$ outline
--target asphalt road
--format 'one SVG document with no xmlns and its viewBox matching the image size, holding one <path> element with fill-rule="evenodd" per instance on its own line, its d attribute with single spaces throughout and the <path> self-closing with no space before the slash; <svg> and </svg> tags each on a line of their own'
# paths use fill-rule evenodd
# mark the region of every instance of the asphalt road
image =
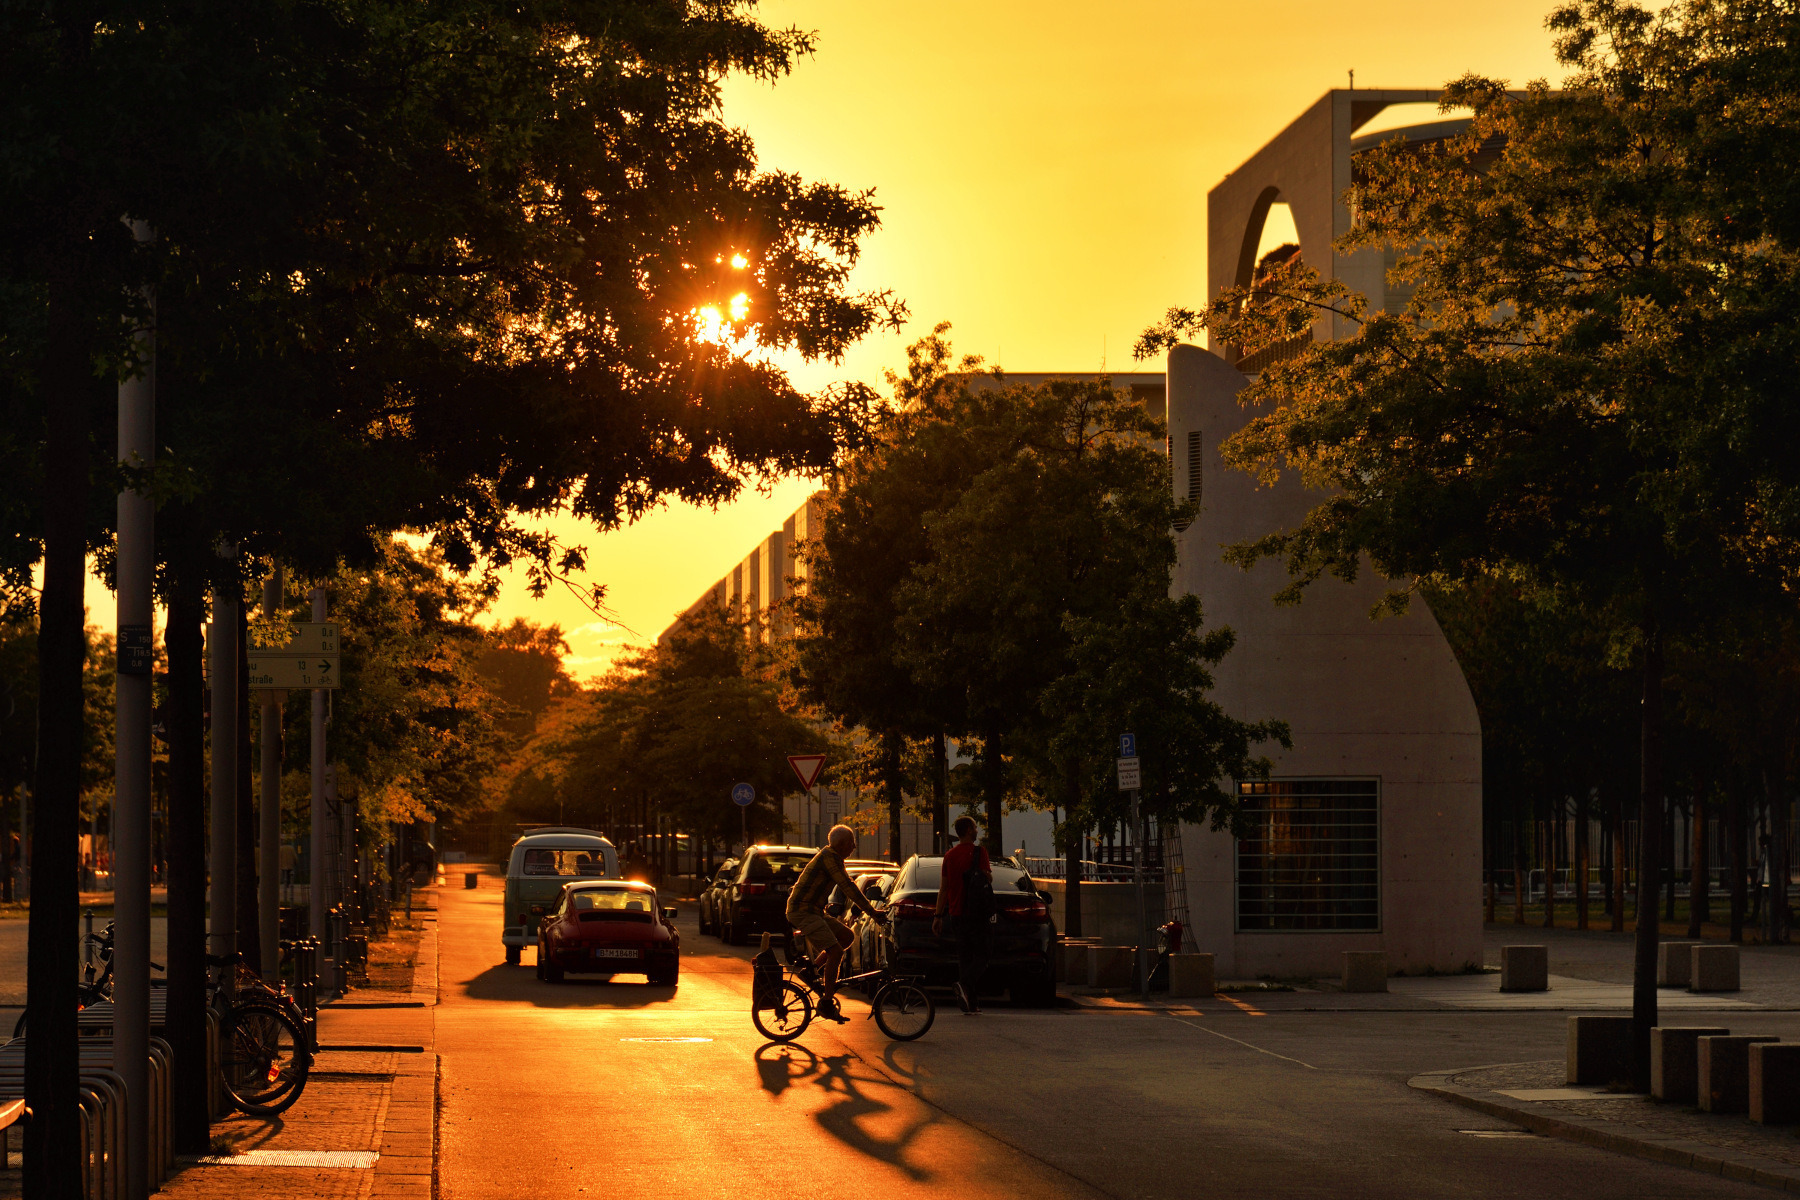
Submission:
<svg viewBox="0 0 1800 1200">
<path fill-rule="evenodd" d="M 1151 1199 L 1239 1194 L 1287 1197 L 1516 1197 L 1579 1200 L 1768 1196 L 1764 1189 L 1546 1138 L 1477 1138 L 1466 1131 L 1505 1131 L 1506 1124 L 1413 1092 L 1404 1081 L 1423 1071 L 1560 1057 L 1565 1017 L 1558 1013 L 1276 1013 L 1258 1018 L 1217 1002 L 1190 1019 L 1134 1012 L 994 1009 L 967 1019 L 945 1004 L 933 1029 L 916 1044 L 890 1044 L 851 998 L 845 1027 L 816 1022 L 792 1047 L 765 1045 L 748 1020 L 748 953 L 699 935 L 685 910 L 681 985 L 658 990 L 634 979 L 540 984 L 530 966 L 506 968 L 498 940 L 500 880 L 486 877 L 480 890 L 439 892 L 441 1005 L 434 1011 L 442 1066 L 441 1193 L 444 1200 L 573 1196 L 599 1192 L 698 1197 L 1126 1197 Z M 1800 1037 L 1800 1014 L 1765 1014 L 1756 1023 L 1788 1038 Z"/>
</svg>

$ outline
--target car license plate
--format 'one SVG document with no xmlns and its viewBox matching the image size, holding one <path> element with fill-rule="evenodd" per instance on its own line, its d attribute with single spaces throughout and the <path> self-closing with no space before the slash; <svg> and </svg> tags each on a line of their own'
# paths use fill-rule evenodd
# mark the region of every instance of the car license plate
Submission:
<svg viewBox="0 0 1800 1200">
<path fill-rule="evenodd" d="M 636 949 L 621 949 L 599 948 L 594 950 L 594 957 L 598 959 L 636 959 L 640 955 Z"/>
</svg>

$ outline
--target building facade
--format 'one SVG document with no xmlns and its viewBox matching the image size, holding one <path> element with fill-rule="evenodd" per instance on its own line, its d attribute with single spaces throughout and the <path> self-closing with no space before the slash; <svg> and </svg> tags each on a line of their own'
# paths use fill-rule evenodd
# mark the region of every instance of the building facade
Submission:
<svg viewBox="0 0 1800 1200">
<path fill-rule="evenodd" d="M 1300 605 L 1277 607 L 1272 596 L 1289 582 L 1284 563 L 1269 561 L 1247 571 L 1223 562 L 1221 548 L 1297 524 L 1325 495 L 1307 490 L 1290 472 L 1272 487 L 1224 465 L 1219 446 L 1258 414 L 1239 403 L 1239 393 L 1267 360 L 1247 360 L 1236 348 L 1181 346 L 1167 357 L 1167 389 L 1173 484 L 1179 494 L 1201 501 L 1198 517 L 1179 533 L 1175 589 L 1201 597 L 1207 625 L 1233 628 L 1237 643 L 1216 672 L 1215 698 L 1236 718 L 1286 720 L 1292 729 L 1292 750 L 1275 749 L 1269 782 L 1233 781 L 1253 831 L 1244 839 L 1198 826 L 1182 827 L 1182 872 L 1168 886 L 1185 897 L 1196 949 L 1214 953 L 1222 977 L 1334 975 L 1344 950 L 1385 950 L 1390 971 L 1453 971 L 1482 963 L 1481 852 L 1481 733 L 1473 698 L 1448 644 L 1424 600 L 1415 599 L 1405 616 L 1374 619 L 1370 614 L 1389 584 L 1368 570 L 1353 584 L 1328 577 L 1309 586 Z M 1208 194 L 1209 298 L 1252 279 L 1267 213 L 1275 201 L 1290 205 L 1305 262 L 1368 295 L 1373 308 L 1387 303 L 1383 254 L 1377 249 L 1340 257 L 1331 245 L 1353 219 L 1341 197 L 1351 184 L 1358 129 L 1391 104 L 1436 99 L 1436 92 L 1331 92 Z M 1350 333 L 1324 317 L 1310 335 L 1321 340 Z M 1444 136 L 1444 122 L 1416 128 L 1422 137 Z"/>
</svg>

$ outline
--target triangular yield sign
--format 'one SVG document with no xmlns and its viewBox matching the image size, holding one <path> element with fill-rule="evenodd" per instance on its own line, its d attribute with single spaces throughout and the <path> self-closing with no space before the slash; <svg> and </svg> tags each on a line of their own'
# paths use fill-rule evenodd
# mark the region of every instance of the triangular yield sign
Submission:
<svg viewBox="0 0 1800 1200">
<path fill-rule="evenodd" d="M 826 756 L 822 754 L 789 755 L 787 760 L 804 788 L 810 790 L 822 771 Z"/>
</svg>

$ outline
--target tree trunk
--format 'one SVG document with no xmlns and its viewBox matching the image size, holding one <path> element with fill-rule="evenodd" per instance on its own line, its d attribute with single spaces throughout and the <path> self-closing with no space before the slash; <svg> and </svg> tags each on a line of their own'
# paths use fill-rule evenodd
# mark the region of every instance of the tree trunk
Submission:
<svg viewBox="0 0 1800 1200">
<path fill-rule="evenodd" d="M 890 731 L 883 737 L 883 780 L 886 792 L 889 829 L 888 846 L 888 857 L 895 863 L 901 863 L 901 835 L 902 797 L 901 774 L 903 742 L 900 733 Z"/>
<path fill-rule="evenodd" d="M 1730 916 L 1730 940 L 1735 944 L 1742 944 L 1745 913 L 1745 862 L 1744 847 L 1743 796 L 1741 785 L 1728 774 L 1729 784 L 1727 815 L 1731 880 L 1729 894 Z"/>
<path fill-rule="evenodd" d="M 1545 879 L 1544 914 L 1542 924 L 1545 929 L 1554 928 L 1556 902 L 1554 889 L 1557 858 L 1559 813 L 1551 811 L 1547 805 L 1539 839 L 1542 850 L 1541 857 Z"/>
<path fill-rule="evenodd" d="M 1003 806 L 1005 787 L 1005 765 L 1001 747 L 1002 739 L 996 731 L 990 731 L 984 739 L 982 761 L 983 791 L 986 825 L 984 842 L 991 858 L 999 858 L 1003 853 Z"/>
<path fill-rule="evenodd" d="M 1515 802 L 1515 811 L 1513 825 L 1513 851 L 1515 895 L 1514 908 L 1514 923 L 1523 926 L 1526 922 L 1526 897 L 1529 875 L 1525 844 L 1524 822 L 1521 811 Z"/>
<path fill-rule="evenodd" d="M 1675 849 L 1678 841 L 1676 815 L 1678 805 L 1664 803 L 1665 821 L 1662 869 L 1668 885 L 1663 919 L 1672 922 L 1676 919 L 1676 866 Z"/>
<path fill-rule="evenodd" d="M 1079 762 L 1072 758 L 1066 763 L 1065 778 L 1065 819 L 1063 827 L 1065 846 L 1065 917 L 1063 935 L 1070 937 L 1083 937 L 1082 902 L 1082 865 L 1083 832 L 1074 815 L 1079 807 Z"/>
<path fill-rule="evenodd" d="M 932 817 L 933 852 L 940 855 L 946 852 L 949 846 L 949 828 L 947 798 L 947 775 L 948 769 L 946 739 L 943 729 L 939 728 L 933 735 Z"/>
<path fill-rule="evenodd" d="M 1577 929 L 1586 931 L 1589 924 L 1589 901 L 1588 892 L 1590 843 L 1589 832 L 1589 795 L 1585 789 L 1577 793 L 1575 815 L 1575 845 L 1574 896 Z"/>
<path fill-rule="evenodd" d="M 1690 875 L 1690 908 L 1688 934 L 1690 938 L 1700 938 L 1703 924 L 1710 920 L 1710 879 L 1707 863 L 1709 850 L 1707 828 L 1710 807 L 1705 792 L 1697 792 L 1692 802 L 1692 831 Z"/>
<path fill-rule="evenodd" d="M 1662 690 L 1663 656 L 1660 628 L 1652 622 L 1646 624 L 1641 705 L 1641 772 L 1639 872 L 1633 991 L 1633 1085 L 1639 1091 L 1648 1091 L 1650 1080 L 1650 1034 L 1658 1018 L 1657 973 L 1659 890 L 1662 862 L 1660 842 L 1663 822 L 1662 771 Z"/>
<path fill-rule="evenodd" d="M 205 985 L 207 857 L 205 810 L 205 750 L 202 622 L 204 618 L 201 583 L 192 576 L 173 580 L 167 629 L 169 781 L 167 848 L 168 861 L 167 1004 L 166 1036 L 172 1050 L 171 1079 L 172 1130 L 177 1154 L 208 1153 L 210 1138 L 207 1098 Z"/>
<path fill-rule="evenodd" d="M 66 245 L 50 275 L 47 302 L 47 348 L 40 385 L 47 427 L 43 453 L 44 544 L 38 644 L 39 694 L 36 781 L 32 797 L 32 885 L 28 935 L 27 990 L 30 1033 L 25 1052 L 25 1097 L 35 1116 L 25 1127 L 24 1195 L 31 1200 L 63 1195 L 79 1174 L 81 1112 L 78 1107 L 77 1038 L 78 921 L 80 870 L 78 847 L 84 717 L 86 528 L 90 489 L 90 394 L 94 384 L 78 300 L 78 245 Z"/>
<path fill-rule="evenodd" d="M 247 629 L 248 605 L 240 600 L 237 606 L 237 668 L 238 682 L 236 715 L 237 753 L 237 852 L 238 868 L 236 884 L 237 948 L 252 969 L 259 971 L 261 964 L 259 905 L 256 841 L 258 822 L 253 788 Z"/>
<path fill-rule="evenodd" d="M 1611 813 L 1612 869 L 1609 891 L 1611 914 L 1610 931 L 1623 932 L 1625 928 L 1626 863 L 1627 855 L 1623 802 L 1621 789 L 1615 787 L 1610 791 L 1609 804 Z"/>
<path fill-rule="evenodd" d="M 1787 940 L 1788 918 L 1786 896 L 1790 872 L 1787 849 L 1789 835 L 1786 806 L 1782 793 L 1782 781 L 1785 776 L 1785 762 L 1779 762 L 1771 769 L 1765 770 L 1764 776 L 1768 818 L 1768 845 L 1765 853 L 1768 884 L 1767 909 L 1767 945 L 1784 944 Z"/>
</svg>

